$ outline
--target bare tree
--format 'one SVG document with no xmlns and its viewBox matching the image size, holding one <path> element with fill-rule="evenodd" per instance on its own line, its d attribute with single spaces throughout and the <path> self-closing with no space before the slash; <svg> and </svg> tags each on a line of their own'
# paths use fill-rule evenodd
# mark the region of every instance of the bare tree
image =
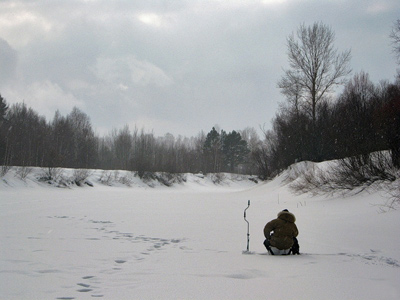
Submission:
<svg viewBox="0 0 400 300">
<path fill-rule="evenodd" d="M 133 151 L 133 139 L 128 125 L 125 125 L 124 128 L 113 132 L 114 145 L 116 162 L 116 169 L 129 170 L 129 166 Z"/>
<path fill-rule="evenodd" d="M 376 93 L 375 85 L 370 81 L 368 73 L 362 72 L 356 74 L 346 85 L 342 93 L 335 104 L 333 116 L 335 120 L 336 127 L 340 133 L 335 135 L 337 149 L 337 153 L 340 158 L 348 156 L 352 156 L 360 154 L 367 154 L 371 152 L 384 149 L 376 148 L 375 138 L 376 132 L 374 125 L 374 112 L 377 108 Z M 343 120 L 347 121 L 343 125 Z"/>
<path fill-rule="evenodd" d="M 154 172 L 155 150 L 156 139 L 155 138 L 153 132 L 147 134 L 142 127 L 140 133 L 134 133 L 134 140 L 133 145 L 134 149 L 133 156 L 131 161 L 133 170 L 137 171 L 139 176 L 142 177 L 144 176 L 146 172 Z"/>
<path fill-rule="evenodd" d="M 6 115 L 9 108 L 8 107 L 6 100 L 0 95 L 0 164 L 3 165 L 7 165 L 6 161 L 7 153 L 7 146 L 8 130 L 9 126 L 6 121 Z"/>
<path fill-rule="evenodd" d="M 335 34 L 330 27 L 321 23 L 315 23 L 311 26 L 306 27 L 303 23 L 297 31 L 296 37 L 293 33 L 287 38 L 288 56 L 290 68 L 286 70 L 280 81 L 278 82 L 278 86 L 283 94 L 295 105 L 296 109 L 301 108 L 311 117 L 313 126 L 312 130 L 315 131 L 315 127 L 317 118 L 317 107 L 332 89 L 337 85 L 346 83 L 346 77 L 351 71 L 349 67 L 349 63 L 351 56 L 350 49 L 340 53 L 334 47 Z M 315 132 L 312 134 L 315 138 Z"/>
<path fill-rule="evenodd" d="M 88 115 L 76 107 L 74 107 L 69 115 L 67 116 L 66 120 L 72 130 L 72 138 L 73 146 L 72 151 L 73 167 L 83 167 L 85 168 L 94 167 L 97 159 L 96 154 L 96 146 L 95 135 L 91 125 L 90 119 Z"/>
<path fill-rule="evenodd" d="M 258 147 L 261 142 L 261 141 L 257 132 L 255 128 L 251 127 L 247 127 L 244 129 L 239 131 L 239 132 L 241 135 L 242 139 L 246 141 L 249 149 L 250 151 Z"/>
<path fill-rule="evenodd" d="M 400 62 L 400 19 L 397 19 L 392 28 L 392 30 L 390 34 L 390 38 L 392 39 L 393 51 L 398 61 L 399 64 Z"/>
<path fill-rule="evenodd" d="M 307 28 L 304 24 L 300 26 L 297 32 L 297 40 L 293 33 L 287 38 L 288 54 L 290 69 L 286 70 L 284 75 L 278 83 L 278 87 L 282 89 L 282 93 L 291 99 L 300 100 L 304 101 L 308 112 L 315 122 L 316 116 L 316 108 L 318 104 L 329 91 L 336 85 L 345 83 L 345 78 L 351 71 L 348 66 L 351 56 L 350 49 L 340 53 L 335 49 L 333 45 L 335 38 L 334 33 L 330 27 L 321 23 L 315 23 Z"/>
</svg>

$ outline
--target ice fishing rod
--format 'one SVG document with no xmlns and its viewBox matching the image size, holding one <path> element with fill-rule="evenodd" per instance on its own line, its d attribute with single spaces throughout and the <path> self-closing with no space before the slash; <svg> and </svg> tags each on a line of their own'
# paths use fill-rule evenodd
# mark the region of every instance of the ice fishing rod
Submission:
<svg viewBox="0 0 400 300">
<path fill-rule="evenodd" d="M 247 250 L 243 252 L 249 253 L 249 242 L 250 238 L 249 227 L 249 222 L 246 218 L 246 212 L 247 210 L 250 206 L 250 200 L 248 200 L 248 205 L 246 209 L 244 211 L 244 219 L 247 224 Z"/>
</svg>

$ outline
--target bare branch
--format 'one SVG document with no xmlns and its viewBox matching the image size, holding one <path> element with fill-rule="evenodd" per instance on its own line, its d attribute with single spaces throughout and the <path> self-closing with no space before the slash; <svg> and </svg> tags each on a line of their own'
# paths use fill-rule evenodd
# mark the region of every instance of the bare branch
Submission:
<svg viewBox="0 0 400 300">
<path fill-rule="evenodd" d="M 392 30 L 390 34 L 390 37 L 392 40 L 393 51 L 397 59 L 399 64 L 400 64 L 400 19 L 398 19 L 394 24 L 392 28 Z"/>
</svg>

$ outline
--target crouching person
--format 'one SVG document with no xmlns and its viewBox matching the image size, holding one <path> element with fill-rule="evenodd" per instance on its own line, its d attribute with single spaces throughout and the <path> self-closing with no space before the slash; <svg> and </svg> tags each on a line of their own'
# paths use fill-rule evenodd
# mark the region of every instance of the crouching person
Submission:
<svg viewBox="0 0 400 300">
<path fill-rule="evenodd" d="M 296 238 L 298 235 L 298 231 L 297 227 L 295 223 L 296 219 L 294 215 L 286 209 L 278 213 L 278 218 L 271 221 L 266 224 L 264 228 L 264 235 L 266 239 L 264 242 L 264 245 L 267 249 L 270 254 L 275 255 L 295 254 L 299 254 L 299 246 Z"/>
</svg>

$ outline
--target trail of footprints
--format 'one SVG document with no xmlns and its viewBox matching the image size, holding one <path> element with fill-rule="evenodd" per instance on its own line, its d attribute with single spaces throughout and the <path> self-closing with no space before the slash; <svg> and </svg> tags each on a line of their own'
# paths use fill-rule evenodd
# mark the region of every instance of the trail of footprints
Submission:
<svg viewBox="0 0 400 300">
<path fill-rule="evenodd" d="M 90 223 L 103 225 L 104 226 L 93 228 L 99 231 L 104 233 L 103 238 L 110 238 L 114 240 L 125 240 L 129 241 L 133 243 L 148 243 L 150 244 L 146 251 L 142 251 L 141 254 L 145 255 L 149 255 L 151 251 L 163 249 L 166 246 L 171 245 L 178 244 L 184 241 L 186 239 L 169 239 L 154 237 L 148 237 L 143 235 L 135 236 L 131 233 L 126 233 L 114 230 L 109 230 L 108 227 L 113 227 L 116 225 L 109 221 L 103 221 L 89 220 Z M 89 237 L 88 240 L 100 240 L 100 238 L 94 237 L 95 238 Z M 179 248 L 186 251 L 188 249 L 184 247 Z M 118 263 L 122 263 L 117 261 L 116 261 Z"/>
<path fill-rule="evenodd" d="M 185 241 L 185 238 L 177 238 L 169 239 L 154 237 L 150 237 L 142 235 L 136 236 L 132 233 L 126 233 L 115 230 L 109 230 L 109 228 L 116 227 L 114 223 L 110 221 L 96 220 L 88 220 L 85 218 L 81 218 L 80 221 L 84 221 L 92 224 L 101 225 L 94 227 L 90 227 L 90 229 L 94 229 L 104 234 L 100 237 L 97 235 L 84 238 L 87 240 L 100 240 L 107 239 L 120 240 L 124 240 L 129 241 L 133 243 L 146 243 L 150 244 L 146 251 L 142 251 L 141 254 L 148 255 L 150 254 L 150 251 L 159 250 L 169 245 L 176 245 Z M 76 218 L 65 216 L 50 216 L 47 218 L 66 219 L 71 220 Z M 185 247 L 178 247 L 182 250 L 190 250 L 189 248 Z M 32 239 L 35 237 L 28 237 Z"/>
<path fill-rule="evenodd" d="M 93 290 L 92 285 L 88 283 L 77 283 L 77 285 L 78 289 L 75 291 L 82 293 L 86 293 L 94 291 Z M 91 297 L 96 298 L 100 298 L 104 296 L 103 294 L 97 293 L 92 293 L 91 296 Z M 71 300 L 76 299 L 75 297 L 58 297 L 57 300 Z M 86 281 L 87 280 L 95 279 L 97 277 L 93 276 L 85 276 L 81 278 Z"/>
<path fill-rule="evenodd" d="M 156 250 L 161 250 L 168 246 L 172 246 L 175 247 L 187 239 L 169 239 L 154 237 L 150 237 L 142 235 L 136 236 L 134 234 L 122 232 L 115 230 L 109 230 L 116 225 L 112 221 L 93 220 L 89 220 L 89 224 L 96 224 L 96 227 L 90 227 L 90 228 L 102 233 L 102 237 L 94 236 L 86 237 L 85 240 L 93 240 L 93 241 L 105 239 L 128 241 L 133 243 L 148 244 L 147 248 L 134 255 L 134 253 L 137 249 L 132 248 L 132 256 L 138 261 L 142 260 Z M 98 285 L 102 283 L 99 277 L 89 275 L 81 278 L 81 279 L 76 285 L 76 292 L 83 293 L 87 293 L 91 294 L 91 297 L 100 298 L 104 296 L 102 293 L 97 293 L 96 290 L 99 290 Z M 114 264 L 111 270 L 122 270 L 118 266 L 125 264 L 128 261 L 124 259 L 113 259 Z M 48 218 L 69 219 L 74 219 L 67 216 L 56 216 Z M 76 299 L 75 297 L 58 297 L 59 300 L 69 300 Z M 180 246 L 179 249 L 184 250 L 192 250 L 184 246 Z M 81 221 L 86 221 L 88 220 L 82 217 Z"/>
<path fill-rule="evenodd" d="M 399 268 L 400 266 L 400 262 L 393 258 L 382 256 L 379 253 L 382 251 L 370 249 L 370 253 L 360 254 L 352 254 L 340 253 L 340 255 L 343 255 L 348 257 L 352 259 L 358 259 L 363 261 L 364 263 L 374 265 L 380 265 Z"/>
</svg>

